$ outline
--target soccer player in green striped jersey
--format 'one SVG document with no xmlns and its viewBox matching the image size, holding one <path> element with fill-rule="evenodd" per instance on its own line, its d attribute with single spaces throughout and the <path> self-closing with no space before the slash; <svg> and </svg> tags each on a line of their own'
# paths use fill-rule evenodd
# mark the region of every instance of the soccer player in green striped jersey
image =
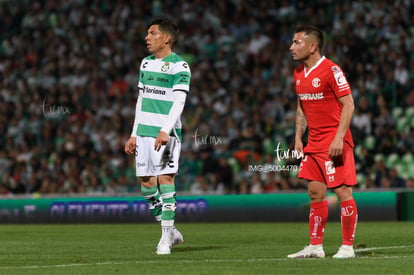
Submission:
<svg viewBox="0 0 414 275">
<path fill-rule="evenodd" d="M 150 211 L 161 224 L 162 235 L 157 247 L 157 255 L 170 254 L 172 246 L 183 241 L 183 235 L 174 227 L 176 204 L 176 197 L 174 181 L 174 177 L 178 170 L 178 164 L 181 148 L 182 134 L 181 115 L 189 89 L 191 74 L 189 66 L 180 56 L 173 52 L 172 48 L 178 38 L 178 27 L 173 21 L 164 17 L 158 17 L 153 19 L 149 25 L 145 39 L 147 47 L 151 55 L 141 60 L 138 88 L 139 92 L 136 107 L 135 117 L 131 136 L 125 145 L 125 153 L 130 154 L 135 154 L 136 162 L 136 175 L 141 181 L 141 191 L 149 206 Z"/>
</svg>

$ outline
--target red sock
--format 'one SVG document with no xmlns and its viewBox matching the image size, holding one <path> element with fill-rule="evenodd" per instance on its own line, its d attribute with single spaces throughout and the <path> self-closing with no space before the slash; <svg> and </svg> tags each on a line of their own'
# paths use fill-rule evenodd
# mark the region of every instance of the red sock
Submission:
<svg viewBox="0 0 414 275">
<path fill-rule="evenodd" d="M 358 213 L 356 204 L 354 199 L 350 199 L 352 200 L 344 201 L 340 202 L 341 210 L 341 214 L 342 236 L 342 244 L 345 245 L 353 245 L 357 223 L 358 217 Z"/>
<path fill-rule="evenodd" d="M 325 201 L 312 203 L 311 204 L 309 219 L 310 239 L 310 244 L 313 245 L 317 245 L 322 244 L 324 235 L 325 227 L 328 216 L 328 205 L 327 200 L 323 200 Z"/>
</svg>

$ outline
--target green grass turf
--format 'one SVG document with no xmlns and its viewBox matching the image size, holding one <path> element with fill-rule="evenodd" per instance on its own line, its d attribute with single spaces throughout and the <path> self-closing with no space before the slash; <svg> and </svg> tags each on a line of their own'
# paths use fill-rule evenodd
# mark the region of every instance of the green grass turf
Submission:
<svg viewBox="0 0 414 275">
<path fill-rule="evenodd" d="M 340 244 L 341 236 L 339 223 L 327 223 L 324 246 L 327 257 L 323 259 L 287 259 L 286 255 L 302 249 L 307 242 L 307 223 L 189 223 L 177 224 L 177 228 L 184 234 L 185 243 L 175 247 L 171 255 L 157 256 L 154 250 L 160 236 L 159 224 L 123 224 L 39 225 L 0 225 L 0 274 L 189 274 L 340 274 L 412 274 L 414 267 L 414 222 L 359 222 L 355 245 L 365 250 L 358 252 L 356 259 L 331 259 Z"/>
</svg>

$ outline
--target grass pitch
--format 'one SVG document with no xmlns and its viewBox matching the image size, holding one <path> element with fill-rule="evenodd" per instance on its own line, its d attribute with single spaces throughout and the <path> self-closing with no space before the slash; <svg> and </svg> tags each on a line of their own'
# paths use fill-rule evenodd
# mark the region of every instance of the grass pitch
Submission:
<svg viewBox="0 0 414 275">
<path fill-rule="evenodd" d="M 325 259 L 287 259 L 285 255 L 301 250 L 308 241 L 308 225 L 304 223 L 191 223 L 177 224 L 177 228 L 184 234 L 185 243 L 175 247 L 171 255 L 159 256 L 155 254 L 155 248 L 160 236 L 159 224 L 122 224 L 38 225 L 0 225 L 0 274 L 189 274 L 327 274 L 412 274 L 414 266 L 414 222 L 362 222 L 358 223 L 356 242 L 357 259 L 331 259 L 341 243 L 340 223 L 327 223 L 324 246 L 326 254 Z"/>
</svg>

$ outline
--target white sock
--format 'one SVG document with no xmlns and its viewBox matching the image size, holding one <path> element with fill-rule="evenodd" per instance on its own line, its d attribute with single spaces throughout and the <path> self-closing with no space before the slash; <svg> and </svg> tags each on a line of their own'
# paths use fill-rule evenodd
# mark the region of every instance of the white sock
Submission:
<svg viewBox="0 0 414 275">
<path fill-rule="evenodd" d="M 162 226 L 162 238 L 170 238 L 172 232 L 173 226 Z"/>
</svg>

